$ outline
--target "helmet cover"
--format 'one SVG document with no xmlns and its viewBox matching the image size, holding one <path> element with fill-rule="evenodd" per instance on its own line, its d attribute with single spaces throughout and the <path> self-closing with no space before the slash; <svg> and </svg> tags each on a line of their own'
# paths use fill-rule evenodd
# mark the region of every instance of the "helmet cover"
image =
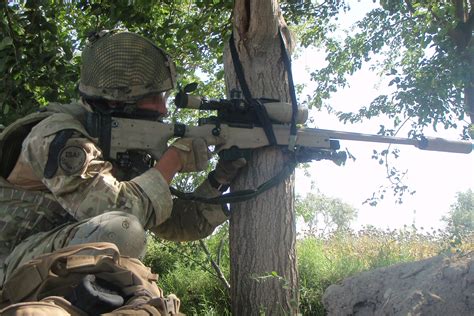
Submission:
<svg viewBox="0 0 474 316">
<path fill-rule="evenodd" d="M 82 54 L 82 64 L 79 91 L 83 96 L 94 99 L 103 99 L 124 102 L 135 102 L 145 96 L 156 93 L 160 93 L 174 88 L 176 79 L 175 66 L 168 54 L 149 40 L 137 34 L 129 32 L 103 31 L 91 37 Z"/>
</svg>

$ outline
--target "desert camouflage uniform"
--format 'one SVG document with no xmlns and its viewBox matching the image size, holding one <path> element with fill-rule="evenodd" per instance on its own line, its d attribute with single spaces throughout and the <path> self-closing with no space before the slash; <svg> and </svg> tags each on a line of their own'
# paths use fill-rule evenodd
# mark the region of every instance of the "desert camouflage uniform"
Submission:
<svg viewBox="0 0 474 316">
<path fill-rule="evenodd" d="M 7 180 L 0 178 L 0 259 L 4 276 L 0 275 L 0 284 L 19 265 L 36 256 L 70 245 L 72 240 L 82 240 L 75 234 L 89 224 L 92 234 L 95 227 L 94 220 L 100 222 L 105 214 L 110 217 L 122 216 L 124 229 L 129 229 L 129 219 L 136 219 L 145 230 L 150 230 L 163 239 L 182 241 L 199 239 L 208 235 L 227 218 L 220 206 L 191 202 L 172 198 L 167 183 L 157 169 L 152 168 L 129 181 L 118 181 L 112 173 L 112 163 L 103 160 L 101 151 L 97 144 L 97 140 L 89 136 L 84 127 L 84 118 L 86 111 L 78 104 L 62 106 L 58 105 L 50 107 L 49 111 L 56 112 L 36 124 L 23 142 L 20 156 L 13 171 Z M 71 130 L 72 134 L 59 153 L 58 159 L 50 159 L 50 151 L 55 138 L 60 138 L 64 130 Z M 211 187 L 207 180 L 194 191 L 200 196 L 211 197 L 217 196 L 221 192 Z M 139 238 L 145 243 L 144 235 L 132 233 L 128 238 Z M 47 164 L 53 164 L 52 175 L 45 175 Z M 113 242 L 116 237 L 111 234 L 108 240 L 100 240 Z M 87 240 L 87 236 L 83 236 L 86 243 L 95 240 Z"/>
</svg>

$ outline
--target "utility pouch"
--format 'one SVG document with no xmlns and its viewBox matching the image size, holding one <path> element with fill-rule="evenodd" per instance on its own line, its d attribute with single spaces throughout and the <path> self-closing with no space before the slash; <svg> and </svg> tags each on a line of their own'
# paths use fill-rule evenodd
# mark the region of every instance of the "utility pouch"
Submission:
<svg viewBox="0 0 474 316">
<path fill-rule="evenodd" d="M 158 316 L 181 315 L 185 315 L 180 313 L 179 314 L 180 301 L 175 295 L 171 294 L 165 298 L 161 297 L 157 297 L 149 300 L 141 304 L 132 304 L 122 307 L 111 312 L 103 315 L 104 316 L 119 316 L 123 315 L 138 316 Z"/>
<path fill-rule="evenodd" d="M 148 299 L 164 297 L 156 283 L 157 275 L 153 273 L 137 259 L 121 256 L 116 246 L 112 243 L 100 242 L 76 245 L 64 248 L 52 253 L 42 255 L 28 262 L 17 269 L 6 281 L 0 295 L 0 307 L 22 302 L 39 301 L 45 297 L 58 296 L 71 299 L 74 305 L 74 296 L 77 300 L 78 289 L 83 287 L 92 295 L 99 294 L 98 300 L 103 300 L 109 304 L 109 310 L 101 310 L 102 314 L 117 308 L 120 301 L 119 296 L 123 297 L 125 304 L 137 297 L 144 297 Z M 88 275 L 94 275 L 94 280 L 86 279 Z M 105 284 L 108 291 L 103 290 Z"/>
<path fill-rule="evenodd" d="M 38 302 L 25 302 L 13 304 L 5 308 L 0 310 L 0 315 L 5 316 L 47 316 L 87 316 L 87 314 L 79 310 L 73 306 L 68 301 L 61 297 L 48 297 Z"/>
</svg>

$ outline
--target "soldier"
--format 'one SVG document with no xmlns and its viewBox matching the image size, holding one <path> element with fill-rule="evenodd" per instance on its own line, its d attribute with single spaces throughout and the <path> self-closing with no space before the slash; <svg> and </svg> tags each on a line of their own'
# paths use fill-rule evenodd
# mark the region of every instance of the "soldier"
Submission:
<svg viewBox="0 0 474 316">
<path fill-rule="evenodd" d="M 125 170 L 112 159 L 105 157 L 97 141 L 89 132 L 88 118 L 91 113 L 157 120 L 167 115 L 166 103 L 168 92 L 175 87 L 175 67 L 169 56 L 152 42 L 136 34 L 128 32 L 111 31 L 94 34 L 83 51 L 79 90 L 81 97 L 79 102 L 66 105 L 52 104 L 43 112 L 33 114 L 14 123 L 5 129 L 2 141 L 0 191 L 0 260 L 2 267 L 0 285 L 10 277 L 15 270 L 33 258 L 70 246 L 96 242 L 109 242 L 116 245 L 121 255 L 140 258 L 144 255 L 146 243 L 145 231 L 150 231 L 164 239 L 182 241 L 199 239 L 207 236 L 228 218 L 221 206 L 172 199 L 168 185 L 177 172 L 191 172 L 205 169 L 209 158 L 207 145 L 204 139 L 179 139 L 166 149 L 160 159 L 150 167 Z M 246 162 L 240 160 L 233 162 L 219 162 L 216 168 L 193 193 L 205 197 L 217 197 Z"/>
</svg>

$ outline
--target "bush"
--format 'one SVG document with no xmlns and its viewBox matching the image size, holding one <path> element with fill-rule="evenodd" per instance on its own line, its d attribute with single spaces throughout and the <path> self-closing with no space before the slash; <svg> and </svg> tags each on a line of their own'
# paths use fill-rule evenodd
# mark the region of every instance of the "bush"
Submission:
<svg viewBox="0 0 474 316">
<path fill-rule="evenodd" d="M 154 273 L 159 273 L 158 285 L 162 288 L 165 294 L 174 293 L 181 299 L 181 312 L 190 315 L 230 315 L 230 299 L 228 291 L 216 276 L 205 254 L 202 250 L 198 242 L 179 243 L 159 240 L 150 237 L 148 244 L 147 253 L 144 259 L 144 264 L 150 267 Z M 222 262 L 227 266 L 222 270 L 225 274 L 228 270 L 228 260 Z M 216 240 L 211 240 L 207 242 L 213 246 L 216 244 Z M 218 235 L 210 237 L 216 239 Z"/>
<path fill-rule="evenodd" d="M 323 238 L 309 237 L 297 240 L 297 251 L 299 278 L 300 310 L 301 315 L 326 315 L 321 299 L 328 286 L 360 272 L 399 263 L 419 260 L 431 257 L 444 252 L 460 251 L 467 252 L 474 250 L 473 235 L 467 237 L 461 244 L 457 244 L 455 249 L 451 247 L 450 233 L 440 230 L 429 232 L 413 226 L 398 230 L 382 230 L 371 227 L 367 227 L 356 233 L 349 231 L 339 232 Z M 217 277 L 199 243 L 176 243 L 154 240 L 150 241 L 145 262 L 156 273 L 160 274 L 159 284 L 166 293 L 174 293 L 181 299 L 183 312 L 189 315 L 230 315 L 230 302 L 229 293 Z M 221 253 L 220 265 L 224 274 L 228 279 L 229 271 L 229 253 L 226 236 L 226 226 L 205 241 L 211 253 Z M 225 240 L 223 248 L 221 240 Z"/>
<path fill-rule="evenodd" d="M 218 315 L 225 315 L 229 309 L 230 304 L 229 299 L 229 295 L 227 291 L 213 275 L 198 269 L 194 269 L 179 262 L 173 271 L 160 278 L 160 285 L 168 292 L 174 293 L 181 299 L 183 308 L 183 313 L 201 315 L 211 310 L 215 311 Z"/>
</svg>

